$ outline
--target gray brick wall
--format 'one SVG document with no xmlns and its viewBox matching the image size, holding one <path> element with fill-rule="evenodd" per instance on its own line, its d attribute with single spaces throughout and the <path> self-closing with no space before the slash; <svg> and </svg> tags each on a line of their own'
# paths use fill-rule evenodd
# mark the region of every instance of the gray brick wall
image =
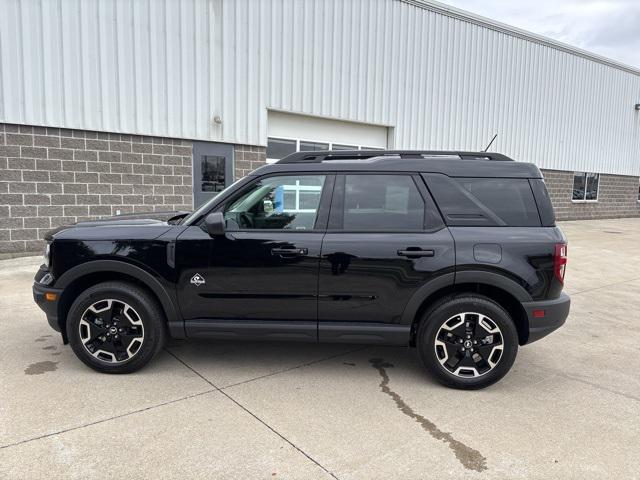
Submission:
<svg viewBox="0 0 640 480">
<path fill-rule="evenodd" d="M 573 220 L 607 218 L 640 217 L 640 204 L 637 200 L 640 177 L 618 175 L 600 174 L 598 202 L 572 202 L 573 181 L 574 171 L 542 170 L 555 211 L 558 220 Z"/>
<path fill-rule="evenodd" d="M 252 171 L 266 163 L 266 147 L 243 145 L 235 145 L 234 152 L 234 158 L 235 180 L 244 177 Z"/>
<path fill-rule="evenodd" d="M 42 236 L 50 229 L 65 224 L 112 215 L 137 212 L 192 209 L 192 143 L 186 140 L 74 130 L 5 124 L 0 124 L 0 254 L 42 250 Z"/>
</svg>

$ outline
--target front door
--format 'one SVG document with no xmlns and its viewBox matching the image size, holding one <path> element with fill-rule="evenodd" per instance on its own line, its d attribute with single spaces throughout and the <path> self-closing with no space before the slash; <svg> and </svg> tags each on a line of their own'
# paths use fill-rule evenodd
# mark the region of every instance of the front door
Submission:
<svg viewBox="0 0 640 480">
<path fill-rule="evenodd" d="M 178 296 L 188 336 L 202 336 L 218 338 L 283 338 L 315 341 L 317 337 L 317 314 L 318 272 L 322 240 L 328 216 L 328 206 L 333 176 L 306 174 L 269 176 L 253 181 L 216 210 L 224 212 L 227 230 L 225 235 L 212 238 L 199 226 L 190 226 L 179 236 L 176 247 L 176 265 L 180 268 Z"/>
<path fill-rule="evenodd" d="M 377 336 L 377 332 L 397 332 L 399 341 L 407 343 L 409 326 L 403 316 L 405 308 L 414 294 L 423 286 L 441 275 L 454 272 L 455 263 L 453 238 L 445 227 L 421 177 L 409 174 L 353 174 L 336 176 L 334 193 L 327 233 L 323 241 L 319 280 L 319 341 L 363 341 L 393 343 L 393 338 Z"/>
<path fill-rule="evenodd" d="M 196 208 L 203 204 L 233 182 L 233 170 L 234 152 L 233 145 L 227 144 L 208 142 L 193 142 L 193 175 L 194 207 Z"/>
</svg>

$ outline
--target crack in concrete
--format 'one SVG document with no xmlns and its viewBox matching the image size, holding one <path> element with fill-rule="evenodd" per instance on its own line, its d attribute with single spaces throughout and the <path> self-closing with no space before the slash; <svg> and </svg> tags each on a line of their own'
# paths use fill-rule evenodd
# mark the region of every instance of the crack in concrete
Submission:
<svg viewBox="0 0 640 480">
<path fill-rule="evenodd" d="M 449 448 L 453 451 L 456 457 L 466 469 L 481 472 L 487 469 L 486 458 L 476 450 L 455 439 L 450 433 L 442 431 L 432 422 L 423 416 L 417 413 L 404 401 L 400 395 L 389 387 L 389 378 L 386 368 L 393 367 L 393 365 L 381 359 L 375 358 L 369 360 L 373 367 L 377 369 L 382 379 L 380 383 L 380 390 L 391 397 L 400 411 L 420 424 L 422 428 L 434 438 L 448 444 Z"/>
</svg>

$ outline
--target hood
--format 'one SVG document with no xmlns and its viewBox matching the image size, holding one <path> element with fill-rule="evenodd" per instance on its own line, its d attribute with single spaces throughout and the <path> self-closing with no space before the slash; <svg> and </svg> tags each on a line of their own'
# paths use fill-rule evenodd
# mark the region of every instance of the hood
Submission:
<svg viewBox="0 0 640 480">
<path fill-rule="evenodd" d="M 83 221 L 59 227 L 48 232 L 45 236 L 45 240 L 50 241 L 57 239 L 90 240 L 106 240 L 139 239 L 150 240 L 158 237 L 173 227 L 167 221 L 173 217 L 189 213 L 181 211 L 167 211 L 120 215 L 97 220 Z"/>
</svg>

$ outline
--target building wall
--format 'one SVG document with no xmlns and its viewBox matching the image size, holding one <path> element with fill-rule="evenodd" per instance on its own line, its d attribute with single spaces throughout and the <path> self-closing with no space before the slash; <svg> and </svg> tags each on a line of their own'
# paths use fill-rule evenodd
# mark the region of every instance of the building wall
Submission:
<svg viewBox="0 0 640 480">
<path fill-rule="evenodd" d="M 235 179 L 239 179 L 247 175 L 252 171 L 261 166 L 266 164 L 266 148 L 260 146 L 236 145 L 234 149 L 234 171 Z"/>
<path fill-rule="evenodd" d="M 177 139 L 128 135 L 90 131 L 0 124 L 0 254 L 41 250 L 43 234 L 51 228 L 79 221 L 126 213 L 166 210 L 192 210 L 192 149 L 190 141 Z"/>
<path fill-rule="evenodd" d="M 192 209 L 192 144 L 188 140 L 7 124 L 0 123 L 0 255 L 42 250 L 42 237 L 49 229 L 79 221 L 126 213 Z M 558 220 L 568 220 L 640 216 L 638 197 L 639 176 L 600 174 L 598 203 L 572 203 L 573 171 L 543 170 L 545 178 Z M 260 146 L 234 145 L 234 173 L 237 180 L 266 163 L 266 149 Z"/>
<path fill-rule="evenodd" d="M 625 217 L 640 217 L 640 202 L 638 202 L 638 191 L 640 178 L 636 176 L 629 176 L 600 174 L 600 177 L 597 202 L 572 202 L 572 196 L 574 171 L 542 170 L 554 208 L 557 220 L 572 220 Z"/>
<path fill-rule="evenodd" d="M 640 71 L 577 49 L 434 2 L 418 0 L 208 0 L 132 2 L 43 0 L 36 2 L 0 0 L 0 122 L 94 130 L 266 146 L 269 109 L 392 127 L 394 148 L 476 150 L 484 148 L 495 133 L 499 135 L 491 148 L 521 161 L 534 162 L 542 168 L 640 175 L 640 113 L 633 108 L 640 100 Z"/>
</svg>

